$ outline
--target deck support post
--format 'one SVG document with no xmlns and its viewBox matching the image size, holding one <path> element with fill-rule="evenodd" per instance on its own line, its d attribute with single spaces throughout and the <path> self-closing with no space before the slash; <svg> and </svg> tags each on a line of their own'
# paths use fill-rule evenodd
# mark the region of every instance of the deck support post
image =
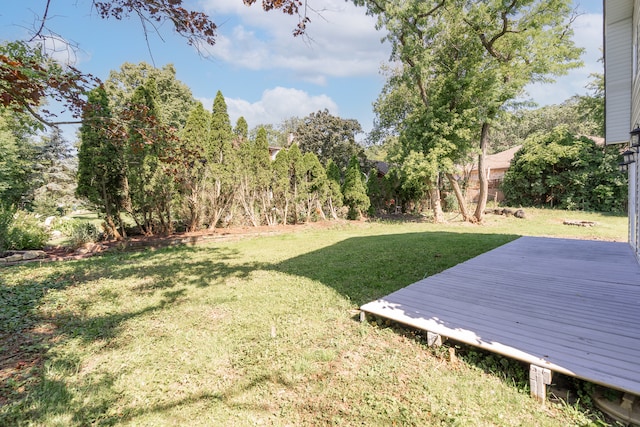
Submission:
<svg viewBox="0 0 640 427">
<path fill-rule="evenodd" d="M 366 312 L 364 311 L 360 311 L 359 316 L 360 323 L 361 322 L 365 322 L 366 320 Z"/>
<path fill-rule="evenodd" d="M 551 384 L 551 380 L 552 376 L 551 370 L 537 366 L 532 364 L 530 367 L 530 382 L 531 396 L 535 398 L 541 403 L 545 402 L 546 398 L 546 385 Z"/>
<path fill-rule="evenodd" d="M 429 347 L 438 347 L 442 346 L 443 340 L 441 335 L 427 331 L 427 343 Z"/>
</svg>

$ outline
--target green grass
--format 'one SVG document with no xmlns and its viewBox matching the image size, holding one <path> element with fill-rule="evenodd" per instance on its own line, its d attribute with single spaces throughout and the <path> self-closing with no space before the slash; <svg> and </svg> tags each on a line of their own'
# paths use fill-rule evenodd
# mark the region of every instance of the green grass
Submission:
<svg viewBox="0 0 640 427">
<path fill-rule="evenodd" d="M 593 418 L 588 409 L 548 403 L 544 408 L 531 399 L 518 374 L 510 374 L 511 361 L 478 361 L 478 352 L 469 352 L 468 362 L 450 362 L 443 351 L 428 349 L 420 334 L 391 325 L 357 322 L 358 306 L 526 234 L 622 240 L 626 237 L 626 218 L 552 211 L 530 211 L 528 220 L 489 216 L 485 225 L 406 223 L 354 223 L 323 230 L 307 229 L 296 233 L 134 253 L 114 253 L 81 261 L 13 267 L 0 270 L 0 425 L 191 425 L 240 426 L 263 425 L 535 425 L 544 426 L 587 425 Z M 590 229 L 562 225 L 562 219 L 594 220 L 600 224 Z"/>
</svg>

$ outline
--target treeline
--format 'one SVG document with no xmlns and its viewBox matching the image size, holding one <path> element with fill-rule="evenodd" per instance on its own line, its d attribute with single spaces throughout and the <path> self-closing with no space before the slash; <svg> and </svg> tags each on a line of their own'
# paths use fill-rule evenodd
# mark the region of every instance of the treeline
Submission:
<svg viewBox="0 0 640 427">
<path fill-rule="evenodd" d="M 268 225 L 298 223 L 347 215 L 353 219 L 369 208 L 369 201 L 357 156 L 353 156 L 344 174 L 331 158 L 323 166 L 313 152 L 303 153 L 296 142 L 280 149 L 272 160 L 266 129 L 259 128 L 254 138 L 249 138 L 247 121 L 241 117 L 232 128 L 223 95 L 218 91 L 210 114 L 199 102 L 190 111 L 182 128 L 177 129 L 162 122 L 155 79 L 150 77 L 137 87 L 128 102 L 116 113 L 110 105 L 107 90 L 102 86 L 90 92 L 88 106 L 84 113 L 80 136 L 77 194 L 89 200 L 104 217 L 108 233 L 116 238 L 127 235 L 126 218 L 131 219 L 139 232 L 147 235 L 181 230 L 192 231 L 230 225 Z"/>
</svg>

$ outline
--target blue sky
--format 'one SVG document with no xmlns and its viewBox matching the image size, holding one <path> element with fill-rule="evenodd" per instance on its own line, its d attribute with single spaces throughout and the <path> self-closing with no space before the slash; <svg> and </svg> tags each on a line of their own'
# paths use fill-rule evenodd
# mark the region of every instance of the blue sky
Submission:
<svg viewBox="0 0 640 427">
<path fill-rule="evenodd" d="M 384 35 L 374 29 L 375 20 L 365 15 L 364 10 L 342 0 L 313 0 L 309 3 L 321 14 L 310 13 L 311 21 L 306 38 L 292 36 L 291 32 L 297 23 L 297 18 L 284 15 L 278 11 L 266 13 L 259 8 L 260 0 L 252 7 L 245 6 L 241 0 L 186 0 L 186 4 L 195 9 L 206 11 L 219 28 L 216 45 L 208 48 L 208 58 L 203 58 L 166 24 L 160 27 L 160 36 L 150 32 L 148 49 L 140 22 L 135 17 L 125 21 L 101 20 L 91 11 L 91 0 L 52 0 L 48 24 L 51 29 L 80 47 L 74 54 L 61 41 L 57 45 L 61 60 L 72 60 L 77 68 L 106 80 L 110 70 L 118 70 L 122 63 L 146 61 L 159 67 L 172 62 L 177 70 L 177 78 L 191 88 L 193 95 L 209 108 L 217 91 L 221 89 L 233 124 L 241 114 L 251 127 L 267 123 L 277 124 L 292 116 L 302 117 L 324 108 L 343 118 L 357 119 L 366 132 L 372 128 L 374 116 L 371 108 L 385 81 L 379 72 L 380 66 L 389 59 L 390 46 L 379 42 Z M 575 43 L 586 49 L 583 59 L 585 66 L 559 79 L 556 84 L 534 85 L 528 88 L 529 96 L 540 105 L 557 104 L 576 94 L 585 94 L 590 73 L 603 71 L 600 62 L 602 39 L 602 1 L 583 0 L 573 2 L 582 15 L 574 23 Z M 0 12 L 0 36 L 1 40 L 24 39 L 44 10 L 45 0 L 5 1 Z"/>
</svg>

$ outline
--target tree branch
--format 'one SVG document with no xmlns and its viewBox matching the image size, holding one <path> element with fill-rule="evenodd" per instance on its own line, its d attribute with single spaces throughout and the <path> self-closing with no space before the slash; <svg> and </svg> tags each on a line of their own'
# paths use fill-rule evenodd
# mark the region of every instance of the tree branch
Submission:
<svg viewBox="0 0 640 427">
<path fill-rule="evenodd" d="M 43 30 L 44 29 L 46 20 L 47 20 L 49 8 L 51 0 L 47 0 L 45 6 L 45 10 L 43 16 L 40 21 L 40 25 L 32 37 L 29 41 L 30 42 L 34 41 L 37 37 L 40 37 Z"/>
</svg>

